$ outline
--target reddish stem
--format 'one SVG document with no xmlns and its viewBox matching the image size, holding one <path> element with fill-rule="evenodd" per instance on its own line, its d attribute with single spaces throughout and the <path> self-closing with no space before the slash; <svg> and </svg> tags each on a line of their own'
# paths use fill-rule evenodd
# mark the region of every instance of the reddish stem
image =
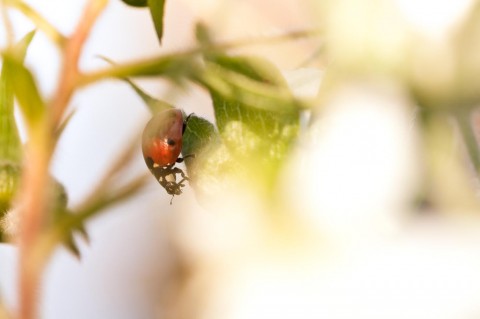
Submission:
<svg viewBox="0 0 480 319">
<path fill-rule="evenodd" d="M 59 124 L 62 117 L 75 88 L 75 83 L 79 74 L 78 62 L 85 42 L 93 26 L 99 15 L 103 10 L 108 2 L 108 0 L 92 0 L 85 9 L 84 13 L 74 33 L 69 39 L 65 48 L 63 64 L 58 87 L 55 97 L 52 103 L 52 124 L 54 128 Z"/>
<path fill-rule="evenodd" d="M 20 251 L 20 273 L 19 286 L 20 300 L 19 319 L 35 319 L 38 315 L 38 293 L 42 274 L 47 258 L 39 259 L 34 258 L 39 254 L 35 250 L 37 242 L 41 233 L 43 224 L 49 211 L 49 167 L 54 145 L 53 140 L 53 134 L 58 126 L 66 108 L 75 89 L 75 83 L 79 74 L 78 63 L 84 44 L 94 23 L 107 4 L 109 0 L 91 0 L 87 5 L 78 25 L 71 37 L 67 41 L 64 53 L 63 65 L 57 90 L 49 109 L 51 110 L 51 117 L 47 117 L 43 123 L 30 130 L 31 135 L 26 152 L 27 163 L 22 180 L 22 188 L 20 192 L 19 205 L 21 219 L 19 243 Z"/>
</svg>

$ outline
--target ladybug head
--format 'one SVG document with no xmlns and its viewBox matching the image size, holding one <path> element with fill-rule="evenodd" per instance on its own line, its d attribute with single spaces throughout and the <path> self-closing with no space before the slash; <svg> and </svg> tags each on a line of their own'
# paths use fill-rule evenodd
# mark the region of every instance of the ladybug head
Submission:
<svg viewBox="0 0 480 319">
<path fill-rule="evenodd" d="M 173 182 L 167 182 L 163 185 L 168 194 L 173 195 L 178 195 L 182 194 L 182 192 L 181 188 L 183 185 L 179 183 Z"/>
</svg>

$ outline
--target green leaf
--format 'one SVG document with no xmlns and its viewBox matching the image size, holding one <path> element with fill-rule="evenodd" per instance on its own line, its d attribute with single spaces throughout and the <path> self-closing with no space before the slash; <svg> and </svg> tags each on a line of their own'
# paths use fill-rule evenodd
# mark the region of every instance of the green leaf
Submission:
<svg viewBox="0 0 480 319">
<path fill-rule="evenodd" d="M 162 42 L 162 39 L 164 31 L 164 16 L 165 0 L 148 0 L 148 4 L 152 18 L 155 27 L 156 33 L 160 43 Z"/>
<path fill-rule="evenodd" d="M 96 193 L 94 197 L 86 202 L 82 207 L 74 212 L 66 214 L 63 214 L 62 218 L 47 232 L 47 237 L 51 236 L 54 238 L 47 238 L 47 242 L 55 242 L 60 239 L 70 248 L 69 246 L 72 242 L 71 233 L 77 230 L 84 238 L 88 242 L 88 236 L 84 228 L 84 223 L 89 219 L 106 211 L 106 208 L 110 207 L 130 198 L 136 194 L 145 184 L 147 180 L 150 180 L 150 176 L 145 174 L 120 187 L 116 190 L 112 191 L 105 189 Z M 76 247 L 71 251 L 75 253 Z"/>
<path fill-rule="evenodd" d="M 131 142 L 126 144 L 128 147 L 120 154 L 114 157 L 113 161 L 104 175 L 79 207 L 75 208 L 72 212 L 66 208 L 66 199 L 60 185 L 54 185 L 53 194 L 55 201 L 59 203 L 54 210 L 51 221 L 41 239 L 39 245 L 45 249 L 51 249 L 59 243 L 64 243 L 75 254 L 76 247 L 71 246 L 75 243 L 72 237 L 72 232 L 78 232 L 88 243 L 89 239 L 84 227 L 84 223 L 89 219 L 105 211 L 105 208 L 118 204 L 136 194 L 145 184 L 151 178 L 149 173 L 145 172 L 145 174 L 126 183 L 118 183 L 118 177 L 124 173 L 138 153 L 138 139 L 136 138 Z"/>
<path fill-rule="evenodd" d="M 161 111 L 168 109 L 175 108 L 172 105 L 162 100 L 153 97 L 147 93 L 134 83 L 134 82 L 127 78 L 122 79 L 128 83 L 139 96 L 145 103 L 150 110 L 152 114 L 155 114 Z"/>
<path fill-rule="evenodd" d="M 130 6 L 137 7 L 147 7 L 148 5 L 148 0 L 123 0 L 121 1 Z"/>
<path fill-rule="evenodd" d="M 218 131 L 206 120 L 194 117 L 189 121 L 184 135 L 183 155 L 195 154 L 195 158 L 186 158 L 186 164 L 190 181 L 200 202 L 207 203 L 214 201 L 220 194 L 234 190 L 239 186 L 249 185 L 262 194 L 267 194 L 271 192 L 281 166 L 298 135 L 299 119 L 299 111 L 283 79 L 274 66 L 259 58 L 222 56 L 218 54 L 207 57 L 207 63 L 220 70 L 215 81 L 227 88 L 224 92 L 220 86 L 209 87 L 213 103 Z M 258 108 L 258 105 L 248 104 L 259 100 L 245 97 L 251 94 L 250 87 L 246 90 L 240 86 L 236 86 L 221 76 L 225 74 L 239 76 L 253 86 L 267 87 L 272 96 L 263 95 L 263 103 L 269 103 L 272 108 Z"/>
<path fill-rule="evenodd" d="M 213 62 L 207 62 L 204 72 L 191 73 L 191 77 L 198 83 L 225 100 L 230 100 L 235 101 L 253 108 L 283 113 L 288 112 L 298 112 L 298 108 L 308 108 L 307 102 L 295 98 L 287 86 L 279 83 L 278 81 L 285 82 L 275 74 L 262 80 L 256 78 L 268 69 L 268 66 L 261 69 L 250 68 L 254 65 L 246 65 L 241 68 L 235 64 L 230 65 L 224 65 Z"/>
<path fill-rule="evenodd" d="M 188 123 L 183 136 L 183 143 L 182 152 L 183 156 L 192 155 L 198 156 L 204 149 L 216 141 L 218 142 L 218 133 L 212 123 L 205 119 L 192 114 L 189 119 Z"/>
<path fill-rule="evenodd" d="M 199 202 L 207 204 L 217 196 L 220 190 L 224 190 L 229 180 L 232 176 L 232 163 L 231 156 L 222 143 L 219 135 L 214 125 L 205 119 L 192 115 L 189 120 L 183 136 L 183 145 L 182 152 L 183 156 L 194 155 L 194 157 L 186 157 L 185 163 L 190 181 L 190 185 L 194 188 L 196 196 Z"/>
<path fill-rule="evenodd" d="M 195 26 L 195 37 L 198 43 L 202 46 L 208 47 L 212 46 L 213 42 L 213 38 L 210 31 L 207 27 L 203 22 L 197 22 Z"/>
<path fill-rule="evenodd" d="M 14 81 L 17 76 L 10 64 L 3 62 L 2 71 L 0 77 L 0 219 L 2 219 L 11 206 L 11 203 L 17 191 L 21 175 L 21 167 L 23 159 L 23 148 L 19 136 L 18 129 L 14 114 Z M 35 32 L 33 31 L 26 35 L 14 46 L 8 49 L 8 53 L 10 54 L 22 64 L 27 51 Z M 3 230 L 0 228 L 0 242 L 4 240 Z"/>
<path fill-rule="evenodd" d="M 23 37 L 12 49 L 13 53 L 19 61 L 24 61 L 27 51 L 28 48 L 36 32 L 36 30 L 32 30 Z"/>
<path fill-rule="evenodd" d="M 263 83 L 272 84 L 272 85 L 285 88 L 286 86 L 286 82 L 281 74 L 275 66 L 266 60 L 262 58 L 254 56 L 232 56 L 216 53 L 218 54 L 210 54 L 206 56 L 206 61 L 243 75 L 253 80 Z"/>
<path fill-rule="evenodd" d="M 255 105 L 245 104 L 242 98 L 226 98 L 215 91 L 211 91 L 217 125 L 223 141 L 235 157 L 249 161 L 253 159 L 261 164 L 263 163 L 264 168 L 275 166 L 283 159 L 290 146 L 297 136 L 299 121 L 299 112 L 295 105 L 293 100 L 287 99 L 274 110 L 266 109 L 258 109 Z M 289 91 L 284 80 L 274 66 L 261 58 L 241 57 L 217 56 L 213 59 L 210 57 L 209 61 L 257 82 L 257 84 L 270 86 L 274 90 L 278 88 L 279 92 Z M 240 97 L 244 92 L 239 90 L 237 93 Z M 279 102 L 274 99 L 272 103 Z"/>
<path fill-rule="evenodd" d="M 61 183 L 54 179 L 53 178 L 52 189 L 52 203 L 54 203 L 54 207 L 52 209 L 53 214 L 51 222 L 51 227 L 53 228 L 62 223 L 67 219 L 71 217 L 72 212 L 67 208 L 68 202 L 68 196 L 66 191 L 64 187 Z M 70 232 L 64 236 L 63 241 L 64 246 L 74 255 L 78 258 L 80 258 L 80 251 L 76 242 L 75 243 L 74 234 L 75 232 L 79 232 L 88 243 L 89 238 L 83 223 L 78 223 L 74 228 L 70 229 Z"/>
<path fill-rule="evenodd" d="M 14 114 L 14 94 L 12 81 L 16 75 L 10 67 L 4 64 L 0 77 L 0 161 L 9 161 L 20 164 L 22 157 L 22 147 Z M 10 48 L 11 54 L 19 61 L 23 63 L 28 47 L 36 31 L 32 31 L 26 35 L 23 39 L 12 48 Z"/>
<path fill-rule="evenodd" d="M 157 99 L 148 94 L 131 80 L 125 77 L 120 79 L 124 81 L 131 86 L 131 87 L 139 96 L 145 103 L 150 110 L 153 115 L 159 112 L 167 109 L 174 108 L 172 105 L 162 100 Z M 103 60 L 115 66 L 115 64 L 112 60 L 108 58 L 103 56 L 98 56 Z"/>
<path fill-rule="evenodd" d="M 8 53 L 4 55 L 4 67 L 7 67 L 9 71 L 16 75 L 12 77 L 12 84 L 13 90 L 18 101 L 27 123 L 27 127 L 31 130 L 38 124 L 43 122 L 46 114 L 46 106 L 39 92 L 34 79 L 31 73 L 16 56 L 15 56 Z"/>
<path fill-rule="evenodd" d="M 11 72 L 4 65 L 0 78 L 0 161 L 9 161 L 19 163 L 22 157 L 22 147 L 14 115 L 14 95 L 11 81 L 10 80 Z"/>
</svg>

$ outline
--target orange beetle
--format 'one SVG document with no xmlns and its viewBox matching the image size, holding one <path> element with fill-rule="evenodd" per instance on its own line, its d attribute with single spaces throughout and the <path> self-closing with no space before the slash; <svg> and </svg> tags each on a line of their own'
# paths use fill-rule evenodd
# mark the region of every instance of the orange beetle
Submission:
<svg viewBox="0 0 480 319">
<path fill-rule="evenodd" d="M 174 167 L 176 163 L 182 163 L 184 158 L 179 157 L 182 149 L 182 138 L 191 114 L 184 119 L 183 111 L 176 109 L 168 109 L 157 114 L 148 122 L 144 130 L 142 138 L 142 149 L 144 158 L 147 166 L 160 184 L 171 195 L 181 195 L 183 183 L 189 179 L 180 168 Z M 180 174 L 181 180 L 177 183 L 176 178 L 176 174 Z"/>
</svg>

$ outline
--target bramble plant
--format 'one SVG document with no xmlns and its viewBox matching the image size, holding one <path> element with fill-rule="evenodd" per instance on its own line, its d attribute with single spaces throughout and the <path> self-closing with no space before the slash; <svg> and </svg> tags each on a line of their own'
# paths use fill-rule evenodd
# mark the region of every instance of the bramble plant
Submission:
<svg viewBox="0 0 480 319">
<path fill-rule="evenodd" d="M 273 65 L 261 58 L 227 55 L 226 50 L 249 42 L 215 43 L 204 26 L 198 25 L 198 47 L 134 63 L 118 64 L 105 57 L 111 66 L 98 71 L 84 72 L 78 68 L 78 61 L 93 25 L 107 4 L 107 0 L 90 0 L 75 31 L 66 37 L 27 4 L 18 0 L 3 0 L 3 9 L 16 9 L 32 20 L 39 30 L 28 33 L 19 43 L 10 43 L 2 52 L 3 64 L 0 82 L 0 170 L 0 212 L 2 220 L 0 239 L 12 238 L 19 244 L 20 260 L 19 318 L 28 319 L 37 317 L 37 292 L 44 268 L 55 248 L 62 243 L 80 258 L 72 233 L 79 232 L 88 240 L 83 224 L 111 205 L 130 197 L 140 190 L 149 176 L 145 173 L 122 186 L 114 186 L 113 181 L 122 171 L 137 150 L 137 140 L 112 165 L 99 184 L 78 208 L 72 210 L 67 207 L 67 195 L 60 182 L 53 180 L 49 173 L 50 162 L 58 140 L 72 115 L 65 112 L 75 90 L 109 78 L 115 78 L 127 81 L 140 96 L 153 114 L 174 107 L 148 95 L 129 79 L 136 77 L 162 77 L 180 85 L 188 80 L 210 91 L 216 116 L 216 126 L 195 114 L 191 117 L 183 138 L 183 154 L 195 154 L 195 159 L 187 160 L 186 164 L 192 185 L 202 202 L 215 195 L 214 186 L 233 174 L 256 179 L 263 192 L 268 192 L 282 162 L 298 133 L 299 110 L 307 107 L 308 102 L 294 97 Z M 36 32 L 44 32 L 62 53 L 63 65 L 54 98 L 48 100 L 41 95 L 31 72 L 23 63 L 29 45 Z M 164 0 L 133 1 L 123 0 L 127 5 L 149 8 L 159 42 L 163 35 Z M 28 140 L 26 147 L 21 144 L 14 114 L 14 97 L 17 101 L 26 121 Z M 272 39 L 279 41 L 309 36 L 315 32 L 293 32 Z M 14 39 L 8 17 L 4 23 L 10 39 Z M 19 220 L 19 225 L 14 225 L 14 220 Z M 202 64 L 197 57 L 204 58 Z"/>
<path fill-rule="evenodd" d="M 147 168 L 129 181 L 119 185 L 118 178 L 139 151 L 139 140 L 130 143 L 80 205 L 70 209 L 67 194 L 61 183 L 53 178 L 48 170 L 58 141 L 74 114 L 66 111 L 74 93 L 83 88 L 107 79 L 125 81 L 141 98 L 152 115 L 178 107 L 148 94 L 133 82 L 136 77 L 160 77 L 178 87 L 191 82 L 209 93 L 215 116 L 214 123 L 194 114 L 190 117 L 183 136 L 182 154 L 189 179 L 188 184 L 193 190 L 197 201 L 207 209 L 222 195 L 245 186 L 261 200 L 261 205 L 269 214 L 283 205 L 278 192 L 282 171 L 292 156 L 292 151 L 302 133 L 301 120 L 302 112 L 312 111 L 312 122 L 317 120 L 332 96 L 351 83 L 366 83 L 382 90 L 389 84 L 401 89 L 412 110 L 416 110 L 425 156 L 425 170 L 422 177 L 418 209 L 427 203 L 442 208 L 463 207 L 479 209 L 475 189 L 469 182 L 469 166 L 460 155 L 462 151 L 444 141 L 453 141 L 457 128 L 476 172 L 480 169 L 480 158 L 471 116 L 480 101 L 480 65 L 477 61 L 480 5 L 476 4 L 465 21 L 458 28 L 440 55 L 431 45 L 395 19 L 387 19 L 375 10 L 365 10 L 364 6 L 376 6 L 377 2 L 370 0 L 359 6 L 353 2 L 343 6 L 344 1 L 323 1 L 318 11 L 324 24 L 321 30 L 297 31 L 274 36 L 219 43 L 207 27 L 199 22 L 196 27 L 196 47 L 130 63 L 118 63 L 106 56 L 106 68 L 90 71 L 80 70 L 79 63 L 85 44 L 98 17 L 106 7 L 108 0 L 89 0 L 73 33 L 65 36 L 30 6 L 20 0 L 0 0 L 9 45 L 1 50 L 2 66 L 0 78 L 0 240 L 16 242 L 19 252 L 18 319 L 38 318 L 38 293 L 44 270 L 55 249 L 63 245 L 81 259 L 80 253 L 73 236 L 76 232 L 88 241 L 85 223 L 111 206 L 134 196 L 152 177 Z M 231 54 L 232 49 L 252 44 L 287 41 L 322 35 L 320 54 L 313 56 L 330 62 L 317 98 L 299 97 L 293 94 L 281 73 L 273 63 L 263 57 Z M 37 32 L 43 32 L 58 49 L 63 60 L 55 94 L 48 99 L 41 94 L 31 70 L 24 64 L 29 45 Z M 165 0 L 122 0 L 126 5 L 145 8 L 150 11 L 154 29 L 161 44 L 164 31 L 164 16 Z M 16 41 L 8 15 L 8 10 L 17 10 L 33 22 L 37 28 Z M 14 113 L 15 100 L 25 120 L 28 142 L 22 146 Z M 395 38 L 380 32 L 388 27 Z M 303 189 L 304 184 L 293 184 L 291 188 Z M 453 118 L 457 123 L 456 129 L 449 124 Z M 0 319 L 3 314 L 0 299 Z M 359 15 L 358 21 L 349 17 Z M 303 128 L 309 130 L 311 122 Z M 419 65 L 426 66 L 419 72 Z"/>
</svg>

